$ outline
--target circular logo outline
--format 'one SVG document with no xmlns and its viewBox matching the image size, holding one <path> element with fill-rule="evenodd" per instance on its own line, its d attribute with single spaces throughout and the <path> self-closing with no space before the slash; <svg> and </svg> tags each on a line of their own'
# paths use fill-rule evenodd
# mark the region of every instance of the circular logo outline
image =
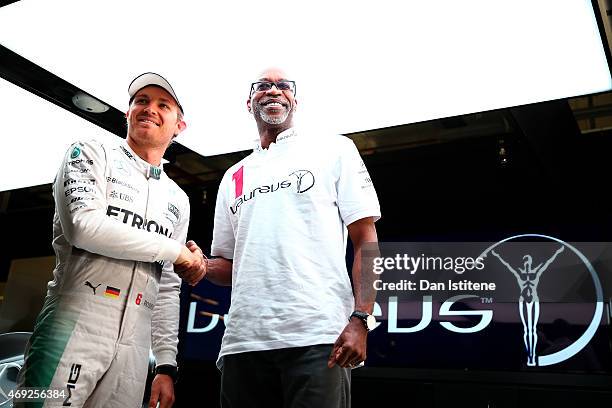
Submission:
<svg viewBox="0 0 612 408">
<path fill-rule="evenodd" d="M 544 238 L 555 241 L 571 249 L 586 266 L 592 278 L 596 294 L 596 305 L 592 320 L 583 334 L 573 343 L 567 347 L 554 353 L 542 356 L 538 356 L 538 366 L 546 366 L 556 364 L 566 360 L 572 357 L 582 350 L 592 339 L 601 321 L 603 314 L 603 291 L 599 277 L 588 259 L 577 249 L 571 245 L 557 238 L 541 234 L 520 234 L 502 240 L 492 245 L 481 253 L 481 257 L 502 243 L 519 238 L 532 237 Z"/>
</svg>

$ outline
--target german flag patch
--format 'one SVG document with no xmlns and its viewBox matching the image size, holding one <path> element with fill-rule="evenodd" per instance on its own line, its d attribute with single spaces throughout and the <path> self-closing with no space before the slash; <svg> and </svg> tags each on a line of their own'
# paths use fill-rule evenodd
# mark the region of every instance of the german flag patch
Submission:
<svg viewBox="0 0 612 408">
<path fill-rule="evenodd" d="M 115 288 L 110 286 L 107 286 L 104 295 L 105 297 L 118 298 L 120 294 L 120 289 Z"/>
</svg>

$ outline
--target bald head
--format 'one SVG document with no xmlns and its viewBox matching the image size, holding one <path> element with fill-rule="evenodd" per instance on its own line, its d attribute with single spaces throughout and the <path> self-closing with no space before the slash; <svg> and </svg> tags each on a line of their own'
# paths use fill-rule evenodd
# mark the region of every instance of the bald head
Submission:
<svg viewBox="0 0 612 408">
<path fill-rule="evenodd" d="M 261 71 L 255 81 L 264 81 L 262 80 L 276 81 L 284 79 L 285 80 L 291 79 L 287 75 L 285 71 L 278 67 L 270 67 L 262 71 Z M 277 78 L 275 79 L 269 79 L 271 78 Z"/>
</svg>

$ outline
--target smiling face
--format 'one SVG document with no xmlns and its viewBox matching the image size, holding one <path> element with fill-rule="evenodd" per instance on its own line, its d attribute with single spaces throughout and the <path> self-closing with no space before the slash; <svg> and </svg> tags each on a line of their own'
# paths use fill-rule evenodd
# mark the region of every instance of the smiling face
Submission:
<svg viewBox="0 0 612 408">
<path fill-rule="evenodd" d="M 148 148 L 165 149 L 170 143 L 173 137 L 179 134 L 186 127 L 185 123 L 182 119 L 179 108 L 176 102 L 168 92 L 161 88 L 156 86 L 147 86 L 138 91 L 133 98 L 127 113 L 128 133 L 128 143 L 144 148 Z"/>
<path fill-rule="evenodd" d="M 254 90 L 247 102 L 247 106 L 257 122 L 260 129 L 272 128 L 287 129 L 293 125 L 293 113 L 297 105 L 297 102 L 291 90 L 279 90 L 276 86 L 272 86 L 270 89 L 263 91 Z M 276 68 L 272 68 L 263 72 L 258 81 L 265 81 L 276 82 L 288 79 L 284 72 Z"/>
</svg>

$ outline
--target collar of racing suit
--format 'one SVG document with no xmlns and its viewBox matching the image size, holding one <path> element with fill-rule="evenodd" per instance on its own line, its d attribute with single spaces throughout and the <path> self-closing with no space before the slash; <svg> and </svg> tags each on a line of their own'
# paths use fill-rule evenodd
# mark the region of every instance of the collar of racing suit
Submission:
<svg viewBox="0 0 612 408">
<path fill-rule="evenodd" d="M 160 179 L 162 174 L 164 174 L 163 167 L 163 158 L 161 166 L 156 166 L 152 165 L 141 158 L 132 150 L 126 140 L 121 143 L 120 147 L 123 152 L 136 166 L 144 175 L 148 178 Z"/>
</svg>

